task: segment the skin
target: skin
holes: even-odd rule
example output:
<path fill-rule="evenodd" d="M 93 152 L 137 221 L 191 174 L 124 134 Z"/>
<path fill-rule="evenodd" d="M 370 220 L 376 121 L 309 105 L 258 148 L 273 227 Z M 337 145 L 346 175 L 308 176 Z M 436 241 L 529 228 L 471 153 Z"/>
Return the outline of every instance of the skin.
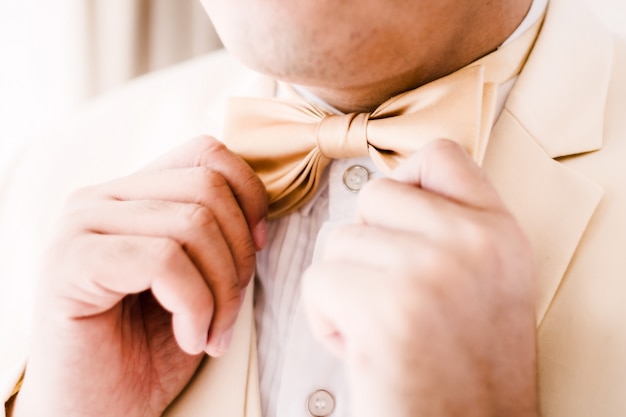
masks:
<path fill-rule="evenodd" d="M 12 416 L 159 416 L 186 385 L 204 354 L 219 355 L 229 347 L 231 330 L 254 265 L 254 252 L 265 244 L 266 195 L 263 186 L 247 165 L 212 138 L 200 138 L 166 155 L 134 175 L 76 192 L 68 203 L 56 237 L 46 256 L 35 313 L 31 353 L 22 389 L 13 405 Z M 320 340 L 346 362 L 354 413 L 364 416 L 538 416 L 533 296 L 534 272 L 532 252 L 521 230 L 479 168 L 453 143 L 443 140 L 432 143 L 400 166 L 391 179 L 370 182 L 359 194 L 358 221 L 336 232 L 323 259 L 304 275 L 303 295 L 312 328 Z M 443 76 L 492 51 L 512 33 L 530 7 L 530 0 L 442 0 L 374 0 L 314 1 L 207 0 L 203 1 L 230 52 L 255 69 L 283 80 L 304 85 L 336 107 L 349 111 L 371 109 L 394 94 Z"/>
<path fill-rule="evenodd" d="M 306 86 L 313 92 L 337 108 L 346 111 L 369 111 L 390 97 L 446 75 L 493 51 L 514 31 L 530 8 L 531 0 L 437 0 L 341 0 L 296 1 L 274 0 L 201 0 L 227 49 L 245 64 L 258 71 L 281 80 Z"/>

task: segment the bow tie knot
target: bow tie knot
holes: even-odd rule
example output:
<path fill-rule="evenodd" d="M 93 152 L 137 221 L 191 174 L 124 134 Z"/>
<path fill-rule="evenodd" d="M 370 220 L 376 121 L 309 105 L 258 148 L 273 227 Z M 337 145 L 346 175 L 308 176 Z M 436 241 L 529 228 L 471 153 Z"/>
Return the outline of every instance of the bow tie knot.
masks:
<path fill-rule="evenodd" d="M 370 113 L 352 113 L 344 115 L 327 115 L 319 122 L 316 132 L 316 144 L 321 154 L 325 157 L 331 159 L 339 159 L 369 156 L 369 148 L 367 132 L 368 124 Z"/>

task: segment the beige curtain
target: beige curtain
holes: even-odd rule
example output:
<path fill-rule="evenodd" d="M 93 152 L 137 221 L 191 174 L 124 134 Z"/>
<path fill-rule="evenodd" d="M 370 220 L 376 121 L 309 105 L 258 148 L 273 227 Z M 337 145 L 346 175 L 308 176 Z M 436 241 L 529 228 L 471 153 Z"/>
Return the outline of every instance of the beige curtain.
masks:
<path fill-rule="evenodd" d="M 4 163 L 12 158 L 13 152 L 29 139 L 64 118 L 90 98 L 114 88 L 134 77 L 205 53 L 220 45 L 209 19 L 200 4 L 200 0 L 0 0 L 0 113 L 0 172 Z"/>
<path fill-rule="evenodd" d="M 210 21 L 198 0 L 71 0 L 67 5 L 68 47 L 75 52 L 68 55 L 74 62 L 69 64 L 74 67 L 69 71 L 74 75 L 74 96 L 90 97 L 108 90 L 134 77 L 208 52 L 221 46 Z"/>
<path fill-rule="evenodd" d="M 136 76 L 203 54 L 220 46 L 219 41 L 205 12 L 198 0 L 72 0 L 69 11 L 70 25 L 74 27 L 73 46 L 76 50 L 76 71 L 72 72 L 77 75 L 75 86 L 82 89 L 85 97 L 93 96 L 110 89 Z"/>

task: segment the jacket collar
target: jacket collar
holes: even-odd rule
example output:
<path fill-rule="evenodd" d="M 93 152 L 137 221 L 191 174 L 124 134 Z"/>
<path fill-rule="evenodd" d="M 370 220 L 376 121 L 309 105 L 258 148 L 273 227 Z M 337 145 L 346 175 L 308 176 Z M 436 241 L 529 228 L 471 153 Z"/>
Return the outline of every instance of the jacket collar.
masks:
<path fill-rule="evenodd" d="M 597 21 L 591 17 L 591 13 L 582 2 L 573 0 L 552 0 L 549 5 L 543 27 L 531 54 L 506 103 L 505 107 L 520 123 L 549 156 L 553 158 L 597 150 L 602 146 L 604 114 L 611 68 L 613 46 L 611 34 Z"/>
<path fill-rule="evenodd" d="M 233 337 L 230 348 L 226 354 L 219 358 L 205 358 L 189 383 L 163 415 L 165 417 L 194 417 L 209 416 L 232 417 L 261 417 L 261 412 L 256 340 L 253 303 L 254 293 L 254 280 L 252 280 L 246 292 L 245 298 L 235 325 Z"/>
<path fill-rule="evenodd" d="M 551 0 L 544 24 L 535 46 L 506 103 L 505 108 L 493 130 L 484 166 L 503 199 L 527 234 L 535 251 L 538 271 L 537 294 L 537 325 L 541 324 L 603 192 L 598 185 L 554 160 L 553 158 L 582 154 L 600 149 L 602 145 L 605 105 L 608 89 L 612 57 L 612 39 L 608 31 L 590 17 L 590 13 L 580 2 L 569 0 Z"/>

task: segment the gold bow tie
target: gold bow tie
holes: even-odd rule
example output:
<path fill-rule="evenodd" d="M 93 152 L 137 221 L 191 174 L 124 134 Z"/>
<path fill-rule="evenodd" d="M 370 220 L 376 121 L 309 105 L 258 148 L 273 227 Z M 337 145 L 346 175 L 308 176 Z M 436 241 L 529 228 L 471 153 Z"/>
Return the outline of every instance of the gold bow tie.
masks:
<path fill-rule="evenodd" d="M 388 174 L 403 159 L 434 139 L 443 138 L 454 140 L 464 147 L 478 164 L 482 162 L 494 120 L 498 85 L 518 75 L 539 32 L 539 23 L 514 42 L 447 76 L 408 92 L 392 97 L 370 113 L 332 114 L 304 100 L 290 86 L 286 87 L 293 98 L 288 100 L 249 98 L 232 98 L 229 103 L 223 142 L 248 162 L 263 181 L 268 191 L 270 206 L 270 219 L 282 216 L 298 208 L 312 197 L 319 186 L 321 175 L 332 159 L 370 156 L 379 169 Z"/>

